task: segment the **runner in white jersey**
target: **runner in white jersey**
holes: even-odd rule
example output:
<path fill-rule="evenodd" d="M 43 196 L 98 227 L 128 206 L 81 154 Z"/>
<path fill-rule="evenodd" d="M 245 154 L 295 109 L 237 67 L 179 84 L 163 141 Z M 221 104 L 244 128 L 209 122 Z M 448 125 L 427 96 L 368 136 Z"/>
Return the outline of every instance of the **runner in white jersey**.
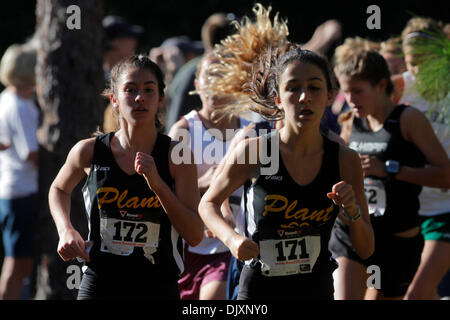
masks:
<path fill-rule="evenodd" d="M 419 267 L 405 297 L 407 299 L 438 299 L 438 286 L 441 280 L 450 269 L 450 193 L 449 189 L 423 187 L 422 191 L 419 196 L 420 204 L 421 229 L 425 242 Z M 415 50 L 427 43 L 434 46 L 438 43 L 444 43 L 450 41 L 443 35 L 439 36 L 440 28 L 439 23 L 431 19 L 417 17 L 411 19 L 407 24 L 402 34 L 405 59 L 408 70 L 399 76 L 393 78 L 396 89 L 395 99 L 401 104 L 410 104 L 424 113 L 430 121 L 436 135 L 446 152 L 450 157 L 450 115 L 447 110 L 450 103 L 450 92 L 444 99 L 426 98 L 419 92 L 416 78 L 421 70 L 426 67 L 427 58 L 419 60 Z M 435 37 L 443 37 L 438 42 Z M 432 78 L 438 82 L 442 80 Z"/>
<path fill-rule="evenodd" d="M 179 140 L 184 134 L 188 135 L 189 143 L 197 168 L 199 187 L 201 193 L 205 193 L 214 176 L 216 168 L 226 153 L 235 132 L 249 124 L 249 121 L 239 117 L 231 116 L 222 117 L 218 112 L 228 102 L 227 98 L 208 94 L 204 88 L 210 76 L 217 76 L 208 69 L 216 63 L 216 51 L 213 51 L 203 57 L 199 64 L 195 82 L 196 88 L 202 102 L 201 111 L 193 110 L 184 116 L 171 129 L 169 135 L 175 140 Z M 208 230 L 205 230 L 205 237 L 197 247 L 185 246 L 185 271 L 179 282 L 181 299 L 192 300 L 202 300 L 219 299 L 224 300 L 226 296 L 226 282 L 231 255 L 228 248 Z M 239 206 L 243 188 L 236 189 L 223 207 L 223 212 L 230 224 L 234 225 L 234 217 Z"/>

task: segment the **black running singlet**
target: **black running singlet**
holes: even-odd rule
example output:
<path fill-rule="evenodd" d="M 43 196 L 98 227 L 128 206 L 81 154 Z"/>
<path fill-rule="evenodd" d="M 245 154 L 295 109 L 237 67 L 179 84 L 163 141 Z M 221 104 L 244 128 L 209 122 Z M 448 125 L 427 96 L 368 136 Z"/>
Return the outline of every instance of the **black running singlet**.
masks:
<path fill-rule="evenodd" d="M 371 220 L 374 230 L 391 233 L 401 232 L 419 225 L 419 201 L 418 196 L 422 188 L 421 186 L 401 181 L 390 177 L 382 178 L 369 176 L 364 179 L 365 192 L 368 203 Z M 401 132 L 400 119 L 402 112 L 408 107 L 404 105 L 395 107 L 384 123 L 383 128 L 376 132 L 370 130 L 365 118 L 354 118 L 349 147 L 362 155 L 371 155 L 383 162 L 390 160 L 399 161 L 401 165 L 412 167 L 424 167 L 426 158 L 416 145 L 404 139 Z"/>
<path fill-rule="evenodd" d="M 183 269 L 182 252 L 182 242 L 181 238 L 173 227 L 158 198 L 150 189 L 144 177 L 136 173 L 129 175 L 122 170 L 115 161 L 110 145 L 114 132 L 100 136 L 96 138 L 90 173 L 84 186 L 83 191 L 89 226 L 89 240 L 94 243 L 89 255 L 91 262 L 86 265 L 97 274 L 112 274 L 119 279 L 140 279 L 143 285 L 151 286 L 151 282 L 166 279 L 176 280 Z M 155 161 L 159 175 L 173 189 L 173 182 L 169 169 L 169 151 L 171 138 L 159 133 L 154 148 L 151 154 Z"/>
<path fill-rule="evenodd" d="M 327 198 L 327 193 L 331 191 L 333 185 L 340 181 L 339 160 L 339 145 L 323 136 L 324 146 L 324 153 L 320 170 L 315 179 L 309 184 L 305 186 L 298 185 L 291 177 L 284 164 L 281 155 L 279 159 L 279 171 L 272 175 L 260 175 L 255 182 L 246 188 L 246 234 L 259 244 L 260 252 L 261 274 L 268 277 L 309 274 L 310 275 L 330 274 L 335 267 L 335 263 L 331 258 L 331 254 L 328 249 L 328 245 L 333 225 L 340 208 L 334 204 L 331 199 Z M 269 142 L 278 136 L 278 131 L 262 137 Z"/>

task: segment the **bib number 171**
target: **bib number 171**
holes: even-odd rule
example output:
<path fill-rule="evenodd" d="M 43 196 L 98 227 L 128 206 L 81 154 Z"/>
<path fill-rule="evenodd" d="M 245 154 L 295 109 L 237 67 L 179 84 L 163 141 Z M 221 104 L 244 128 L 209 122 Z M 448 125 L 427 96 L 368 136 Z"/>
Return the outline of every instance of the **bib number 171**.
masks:
<path fill-rule="evenodd" d="M 261 271 L 264 276 L 278 276 L 291 275 L 301 273 L 308 273 L 312 272 L 315 263 L 320 253 L 320 236 L 313 235 L 315 236 L 309 236 L 285 239 L 272 239 L 260 241 L 260 261 L 262 264 Z"/>
<path fill-rule="evenodd" d="M 307 251 L 306 244 L 306 239 L 302 238 L 301 240 L 295 239 L 276 242 L 275 246 L 278 251 L 278 255 L 275 259 L 280 262 L 288 260 L 305 259 L 309 258 L 309 255 Z M 299 244 L 300 250 L 300 255 L 297 255 L 296 249 Z M 286 253 L 290 254 L 286 258 Z M 287 248 L 287 252 L 285 252 L 285 248 Z"/>

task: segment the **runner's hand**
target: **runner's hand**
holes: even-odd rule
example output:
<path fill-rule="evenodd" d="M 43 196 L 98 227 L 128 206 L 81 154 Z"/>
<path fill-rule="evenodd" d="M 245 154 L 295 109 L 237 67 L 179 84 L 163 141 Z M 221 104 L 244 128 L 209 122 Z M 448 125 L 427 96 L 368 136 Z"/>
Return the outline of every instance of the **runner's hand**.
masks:
<path fill-rule="evenodd" d="M 252 258 L 256 259 L 259 254 L 259 248 L 256 242 L 244 236 L 236 234 L 233 238 L 229 247 L 232 254 L 239 260 L 248 260 Z"/>
<path fill-rule="evenodd" d="M 135 170 L 138 174 L 143 175 L 149 185 L 150 189 L 154 191 L 154 188 L 158 186 L 162 181 L 158 173 L 154 159 L 152 156 L 142 152 L 137 152 L 135 160 Z"/>
<path fill-rule="evenodd" d="M 363 171 L 364 176 L 386 177 L 387 175 L 385 168 L 385 164 L 381 161 L 372 156 L 366 155 L 360 155 L 361 163 Z"/>
<path fill-rule="evenodd" d="M 67 261 L 75 259 L 79 257 L 83 259 L 87 262 L 90 262 L 90 258 L 85 251 L 85 242 L 79 233 L 74 229 L 69 229 L 65 231 L 60 236 L 57 252 L 65 262 Z"/>
<path fill-rule="evenodd" d="M 356 205 L 356 201 L 352 185 L 348 184 L 344 181 L 340 181 L 332 187 L 332 192 L 327 193 L 327 197 L 333 200 L 334 203 L 339 206 L 343 209 L 345 209 L 346 213 L 351 217 L 357 214 L 358 211 Z"/>

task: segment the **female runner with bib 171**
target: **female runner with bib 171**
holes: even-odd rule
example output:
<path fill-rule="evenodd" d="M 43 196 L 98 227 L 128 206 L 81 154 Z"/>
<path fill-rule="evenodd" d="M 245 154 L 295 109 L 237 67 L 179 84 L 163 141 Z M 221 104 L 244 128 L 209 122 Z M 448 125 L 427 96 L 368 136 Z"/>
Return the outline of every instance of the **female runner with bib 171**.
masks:
<path fill-rule="evenodd" d="M 364 195 L 362 169 L 357 153 L 328 139 L 320 133 L 320 122 L 326 106 L 331 104 L 333 93 L 332 83 L 328 64 L 324 58 L 314 52 L 303 50 L 297 45 L 288 42 L 278 47 L 262 52 L 253 69 L 253 77 L 249 80 L 250 98 L 258 104 L 253 107 L 264 115 L 272 114 L 273 118 L 284 119 L 284 128 L 266 135 L 241 141 L 229 156 L 200 203 L 199 212 L 207 227 L 230 248 L 231 253 L 238 259 L 246 261 L 240 278 L 238 300 L 271 299 L 312 299 L 333 300 L 333 285 L 332 272 L 337 267 L 327 247 L 332 227 L 338 214 L 347 216 L 353 243 L 361 257 L 368 258 L 374 250 L 374 239 Z M 245 183 L 246 198 L 245 211 L 245 234 L 238 234 L 226 223 L 220 212 L 220 205 L 236 189 Z M 250 161 L 254 154 L 260 155 L 264 149 L 277 151 L 269 157 L 273 161 L 279 160 L 278 171 L 267 175 L 260 157 L 255 161 Z M 279 148 L 272 148 L 272 144 L 279 142 Z"/>

